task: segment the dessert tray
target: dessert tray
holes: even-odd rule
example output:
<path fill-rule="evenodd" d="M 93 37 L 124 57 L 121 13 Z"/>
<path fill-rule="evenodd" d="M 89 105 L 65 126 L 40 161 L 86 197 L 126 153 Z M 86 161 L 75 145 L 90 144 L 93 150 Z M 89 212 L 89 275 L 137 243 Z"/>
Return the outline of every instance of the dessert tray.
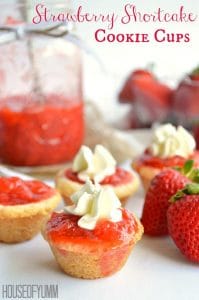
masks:
<path fill-rule="evenodd" d="M 152 238 L 144 236 L 141 241 L 136 246 L 122 270 L 114 275 L 106 278 L 93 280 L 78 279 L 67 276 L 61 271 L 56 263 L 48 245 L 39 234 L 33 240 L 26 242 L 12 245 L 0 244 L 0 260 L 1 264 L 0 271 L 0 299 L 3 299 L 2 291 L 3 285 L 58 285 L 58 299 L 63 300 L 67 299 L 72 300 L 81 300 L 100 299 L 104 300 L 115 299 L 157 300 L 155 299 L 168 300 L 188 300 L 186 299 L 199 300 L 199 291 L 198 266 L 189 262 L 182 256 L 169 237 L 156 238 Z M 128 200 L 126 207 L 140 216 L 143 203 L 143 191 L 141 188 L 133 198 Z M 63 202 L 58 208 L 63 208 Z M 39 299 L 37 296 L 29 299 Z M 52 185 L 52 182 L 47 182 Z"/>

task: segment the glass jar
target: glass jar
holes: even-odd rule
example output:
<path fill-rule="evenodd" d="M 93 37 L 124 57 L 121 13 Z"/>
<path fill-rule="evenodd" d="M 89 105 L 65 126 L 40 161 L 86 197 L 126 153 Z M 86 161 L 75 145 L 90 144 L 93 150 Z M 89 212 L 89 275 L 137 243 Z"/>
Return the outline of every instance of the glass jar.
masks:
<path fill-rule="evenodd" d="M 84 135 L 83 101 L 82 90 L 81 59 L 81 52 L 79 48 L 67 38 L 67 34 L 60 37 L 58 36 L 61 29 L 60 24 L 51 24 L 37 25 L 32 24 L 31 19 L 28 25 L 27 16 L 33 11 L 34 7 L 28 7 L 23 4 L 2 4 L 0 8 L 0 18 L 1 22 L 0 37 L 0 153 L 0 161 L 3 163 L 18 166 L 41 166 L 58 164 L 72 160 L 82 143 Z M 64 9 L 64 6 L 56 3 L 50 6 L 54 13 L 57 9 Z M 52 31 L 55 36 L 50 36 L 44 32 L 46 28 L 50 28 L 56 26 Z M 7 43 L 10 32 L 4 26 L 10 27 L 14 37 Z M 33 34 L 31 30 L 40 30 Z M 27 28 L 31 29 L 27 33 Z"/>

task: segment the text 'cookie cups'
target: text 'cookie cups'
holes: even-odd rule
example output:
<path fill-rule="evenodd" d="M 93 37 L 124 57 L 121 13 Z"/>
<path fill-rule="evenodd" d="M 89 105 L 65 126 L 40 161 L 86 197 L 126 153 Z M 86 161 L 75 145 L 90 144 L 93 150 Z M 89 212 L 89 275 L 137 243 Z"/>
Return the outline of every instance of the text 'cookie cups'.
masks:
<path fill-rule="evenodd" d="M 81 190 L 72 196 L 74 204 L 65 208 L 65 211 L 59 212 L 54 212 L 46 224 L 42 231 L 44 237 L 50 246 L 57 262 L 65 273 L 71 276 L 88 279 L 93 279 L 108 276 L 120 270 L 125 263 L 131 251 L 138 240 L 140 240 L 143 233 L 143 227 L 138 219 L 132 213 L 125 209 L 121 208 L 121 204 L 119 200 L 112 189 L 108 187 L 95 186 L 87 182 Z"/>
<path fill-rule="evenodd" d="M 107 149 L 100 145 L 95 146 L 94 154 L 87 146 L 82 146 L 79 152 L 76 156 L 74 160 L 72 168 L 65 169 L 60 171 L 57 175 L 55 180 L 57 188 L 63 197 L 66 204 L 71 204 L 70 196 L 77 191 L 82 188 L 88 178 L 94 182 L 98 182 L 101 186 L 109 186 L 113 188 L 115 193 L 120 200 L 123 207 L 128 197 L 132 196 L 137 190 L 139 186 L 139 181 L 138 177 L 135 172 L 124 170 L 123 168 L 116 166 L 116 162 L 112 156 Z"/>
<path fill-rule="evenodd" d="M 34 180 L 30 181 L 25 181 L 15 177 L 8 178 L 0 178 L 0 242 L 11 243 L 22 242 L 31 239 L 40 231 L 42 226 L 47 220 L 50 214 L 61 200 L 61 196 L 54 189 L 39 181 Z"/>

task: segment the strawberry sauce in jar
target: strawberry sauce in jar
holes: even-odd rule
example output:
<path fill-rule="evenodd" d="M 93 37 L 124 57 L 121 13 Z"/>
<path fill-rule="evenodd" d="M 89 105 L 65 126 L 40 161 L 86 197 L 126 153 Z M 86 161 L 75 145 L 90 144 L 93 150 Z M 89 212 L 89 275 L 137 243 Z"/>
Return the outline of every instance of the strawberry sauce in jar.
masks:
<path fill-rule="evenodd" d="M 4 29 L 0 36 L 0 163 L 3 163 L 16 166 L 41 166 L 61 164 L 72 160 L 83 142 L 84 134 L 84 124 L 83 107 L 81 50 L 74 41 L 74 37 L 70 28 L 69 24 L 63 24 L 54 22 L 42 24 L 33 24 L 30 12 L 35 10 L 29 11 L 29 7 L 17 3 L 15 4 L 6 6 L 6 10 L 2 9 L 0 12 L 0 24 Z M 50 6 L 53 14 L 60 10 L 59 5 L 54 4 Z M 68 10 L 67 3 L 60 7 L 63 11 Z M 15 36 L 12 32 L 17 32 Z"/>
<path fill-rule="evenodd" d="M 0 156 L 1 162 L 17 166 L 30 166 L 49 165 L 61 163 L 72 159 L 78 150 L 83 141 L 84 131 L 83 109 L 83 105 L 82 101 L 77 102 L 69 101 L 65 101 L 57 95 L 45 97 L 45 103 L 43 104 L 34 103 L 26 104 L 26 98 L 20 97 L 15 97 L 1 101 L 0 114 Z"/>

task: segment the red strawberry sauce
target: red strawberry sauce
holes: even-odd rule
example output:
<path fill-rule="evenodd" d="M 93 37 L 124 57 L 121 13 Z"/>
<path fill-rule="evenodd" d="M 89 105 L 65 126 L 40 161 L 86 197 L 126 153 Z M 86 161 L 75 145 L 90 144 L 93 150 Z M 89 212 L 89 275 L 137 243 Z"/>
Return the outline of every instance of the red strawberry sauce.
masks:
<path fill-rule="evenodd" d="M 119 167 L 116 167 L 116 170 L 114 174 L 106 177 L 103 181 L 100 182 L 101 185 L 107 185 L 109 184 L 115 186 L 123 184 L 126 184 L 132 181 L 133 177 L 133 174 Z M 78 177 L 78 173 L 72 171 L 72 169 L 67 169 L 65 172 L 65 176 L 69 179 L 76 182 L 84 184 L 85 182 L 79 179 Z"/>
<path fill-rule="evenodd" d="M 16 177 L 12 177 L 8 178 L 0 178 L 0 205 L 5 205 L 3 206 L 12 205 L 17 205 L 35 203 L 41 201 L 50 197 L 54 195 L 55 193 L 54 189 L 41 182 L 36 180 L 30 181 L 24 181 Z"/>
<path fill-rule="evenodd" d="M 33 166 L 57 164 L 73 159 L 74 156 L 83 142 L 84 132 L 83 107 L 82 101 L 68 101 L 56 95 L 51 95 L 42 100 L 43 102 L 23 96 L 13 97 L 14 98 L 1 99 L 0 104 L 0 158 L 1 162 L 18 166 Z"/>
<path fill-rule="evenodd" d="M 132 240 L 132 234 L 135 234 L 137 232 L 138 226 L 136 221 L 131 213 L 123 208 L 122 213 L 123 217 L 121 222 L 114 222 L 104 219 L 99 221 L 96 226 L 95 229 L 91 230 L 85 229 L 78 226 L 77 223 L 80 217 L 78 216 L 68 214 L 64 212 L 54 212 L 51 217 L 47 224 L 46 232 L 51 241 L 56 244 L 67 243 L 72 243 L 81 245 L 94 246 L 108 246 L 112 247 L 121 245 L 124 243 L 126 244 Z"/>
<path fill-rule="evenodd" d="M 138 169 L 143 166 L 147 166 L 155 168 L 161 169 L 169 167 L 174 167 L 176 166 L 183 167 L 184 163 L 189 159 L 191 159 L 195 160 L 195 166 L 199 167 L 199 151 L 195 151 L 193 155 L 192 155 L 188 158 L 187 159 L 178 155 L 172 157 L 166 158 L 161 158 L 156 156 L 152 156 L 147 150 L 135 163 L 136 170 L 140 170 Z"/>

